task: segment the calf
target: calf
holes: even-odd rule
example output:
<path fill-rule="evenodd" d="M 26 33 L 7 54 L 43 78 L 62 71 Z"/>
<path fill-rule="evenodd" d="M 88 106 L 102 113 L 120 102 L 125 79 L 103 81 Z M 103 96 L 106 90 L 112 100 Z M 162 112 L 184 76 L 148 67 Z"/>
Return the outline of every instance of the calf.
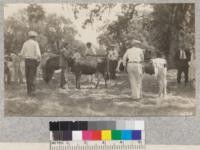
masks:
<path fill-rule="evenodd" d="M 152 75 L 154 75 L 157 79 L 159 86 L 159 96 L 161 97 L 165 97 L 167 94 L 167 63 L 165 59 L 163 58 L 155 58 L 151 59 L 146 59 L 143 63 L 143 69 L 144 73 Z M 122 68 L 126 68 L 123 65 L 123 64 L 122 60 L 119 60 L 118 65 L 116 71 L 118 71 L 119 72 L 125 70 Z"/>
<path fill-rule="evenodd" d="M 59 62 L 59 55 L 54 55 L 56 56 L 51 57 L 46 60 L 45 64 L 42 64 L 41 69 L 42 67 L 43 74 L 43 78 L 46 83 L 50 83 L 49 82 L 52 78 L 55 70 L 56 70 L 60 69 Z"/>
<path fill-rule="evenodd" d="M 100 74 L 102 74 L 105 82 L 105 87 L 107 87 L 107 82 L 108 70 L 108 66 L 107 59 L 105 58 L 99 58 L 95 57 L 91 58 L 90 56 L 90 59 L 82 57 L 82 58 L 77 59 L 73 59 L 69 65 L 71 67 L 71 71 L 75 74 L 76 80 L 76 88 L 80 89 L 80 82 L 81 74 L 89 75 L 96 74 L 98 75 L 98 78 L 95 89 L 96 88 L 98 87 L 100 80 Z"/>
<path fill-rule="evenodd" d="M 161 58 L 154 58 L 156 59 L 152 59 L 153 64 L 155 72 L 154 74 L 156 77 L 158 81 L 159 87 L 159 96 L 161 97 L 165 97 L 167 94 L 167 63 L 165 59 Z"/>

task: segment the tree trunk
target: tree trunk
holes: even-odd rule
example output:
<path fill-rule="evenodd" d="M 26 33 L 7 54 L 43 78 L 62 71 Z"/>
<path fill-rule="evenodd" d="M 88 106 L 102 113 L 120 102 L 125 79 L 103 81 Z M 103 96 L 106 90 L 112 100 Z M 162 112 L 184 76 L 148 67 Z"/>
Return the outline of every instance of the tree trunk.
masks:
<path fill-rule="evenodd" d="M 171 69 L 176 67 L 175 61 L 174 56 L 175 58 L 175 54 L 179 47 L 179 31 L 176 29 L 178 28 L 172 27 L 171 31 L 170 42 L 169 50 L 168 61 L 168 67 Z"/>

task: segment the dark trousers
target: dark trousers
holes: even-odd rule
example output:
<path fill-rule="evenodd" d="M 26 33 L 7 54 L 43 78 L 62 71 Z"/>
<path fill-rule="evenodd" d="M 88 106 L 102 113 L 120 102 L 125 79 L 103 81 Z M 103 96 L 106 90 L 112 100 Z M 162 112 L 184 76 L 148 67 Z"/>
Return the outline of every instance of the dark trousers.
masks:
<path fill-rule="evenodd" d="M 184 73 L 185 83 L 189 82 L 188 81 L 188 67 L 187 66 L 183 66 L 178 68 L 177 78 L 177 82 L 180 83 L 181 81 L 181 74 Z"/>
<path fill-rule="evenodd" d="M 9 69 L 7 64 L 5 62 L 4 64 L 4 79 L 5 83 L 10 84 L 11 80 L 11 74 L 10 69 Z"/>
<path fill-rule="evenodd" d="M 35 90 L 35 83 L 37 68 L 38 64 L 37 60 L 31 59 L 25 59 L 25 73 L 26 79 L 27 89 L 27 93 L 28 95 L 33 93 Z"/>
<path fill-rule="evenodd" d="M 109 62 L 110 66 L 109 64 L 110 76 L 111 79 L 115 79 L 116 77 L 116 72 L 117 62 L 118 64 L 117 60 L 109 60 L 110 64 Z"/>

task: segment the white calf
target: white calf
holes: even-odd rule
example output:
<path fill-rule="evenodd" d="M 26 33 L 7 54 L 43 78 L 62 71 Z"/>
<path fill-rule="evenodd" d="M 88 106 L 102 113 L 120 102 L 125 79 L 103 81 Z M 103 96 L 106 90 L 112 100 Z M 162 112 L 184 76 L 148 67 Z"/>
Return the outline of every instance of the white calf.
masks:
<path fill-rule="evenodd" d="M 154 74 L 158 81 L 159 87 L 159 96 L 161 97 L 165 97 L 167 94 L 167 63 L 165 59 L 161 58 L 154 58 L 156 59 L 152 59 L 153 65 L 154 66 L 155 74 Z"/>
<path fill-rule="evenodd" d="M 154 75 L 157 79 L 159 86 L 159 96 L 161 97 L 165 97 L 167 94 L 167 63 L 165 59 L 161 58 L 153 58 L 155 59 L 151 59 L 153 63 L 153 66 L 155 71 Z M 116 70 L 118 72 L 120 72 L 120 66 L 122 63 L 122 59 L 119 59 L 118 64 Z"/>

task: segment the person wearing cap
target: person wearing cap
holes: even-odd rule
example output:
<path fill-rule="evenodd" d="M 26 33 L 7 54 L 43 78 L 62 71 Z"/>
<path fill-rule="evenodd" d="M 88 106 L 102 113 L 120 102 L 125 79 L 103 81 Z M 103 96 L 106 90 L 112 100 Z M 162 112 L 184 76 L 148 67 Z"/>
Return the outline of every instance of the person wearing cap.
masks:
<path fill-rule="evenodd" d="M 69 68 L 67 59 L 69 58 L 70 52 L 68 47 L 69 47 L 68 43 L 66 42 L 65 42 L 62 47 L 60 51 L 60 61 L 59 63 L 61 64 L 59 64 L 61 68 L 60 84 L 60 88 L 65 89 L 67 88 L 65 86 L 67 82 L 65 78 L 65 73 L 68 73 L 69 72 Z"/>
<path fill-rule="evenodd" d="M 116 47 L 116 45 L 111 45 L 111 48 L 108 52 L 109 67 L 110 73 L 110 77 L 111 79 L 115 79 L 116 78 L 116 74 L 115 76 L 116 72 L 116 69 L 118 61 L 118 57 L 119 57 L 118 51 Z"/>
<path fill-rule="evenodd" d="M 41 54 L 38 42 L 36 41 L 37 33 L 34 31 L 29 31 L 28 34 L 29 39 L 24 43 L 21 51 L 20 56 L 25 59 L 25 72 L 27 87 L 27 93 L 29 96 L 33 96 L 35 91 L 35 81 L 37 69 L 38 66 L 41 58 Z"/>
<path fill-rule="evenodd" d="M 143 49 L 140 48 L 141 44 L 141 42 L 136 40 L 134 40 L 130 42 L 129 45 L 130 48 L 126 50 L 126 51 L 123 57 L 123 65 L 126 66 L 130 83 L 132 95 L 133 100 L 134 99 L 141 99 L 142 97 L 142 76 L 143 74 L 142 63 L 144 60 L 144 53 Z"/>

